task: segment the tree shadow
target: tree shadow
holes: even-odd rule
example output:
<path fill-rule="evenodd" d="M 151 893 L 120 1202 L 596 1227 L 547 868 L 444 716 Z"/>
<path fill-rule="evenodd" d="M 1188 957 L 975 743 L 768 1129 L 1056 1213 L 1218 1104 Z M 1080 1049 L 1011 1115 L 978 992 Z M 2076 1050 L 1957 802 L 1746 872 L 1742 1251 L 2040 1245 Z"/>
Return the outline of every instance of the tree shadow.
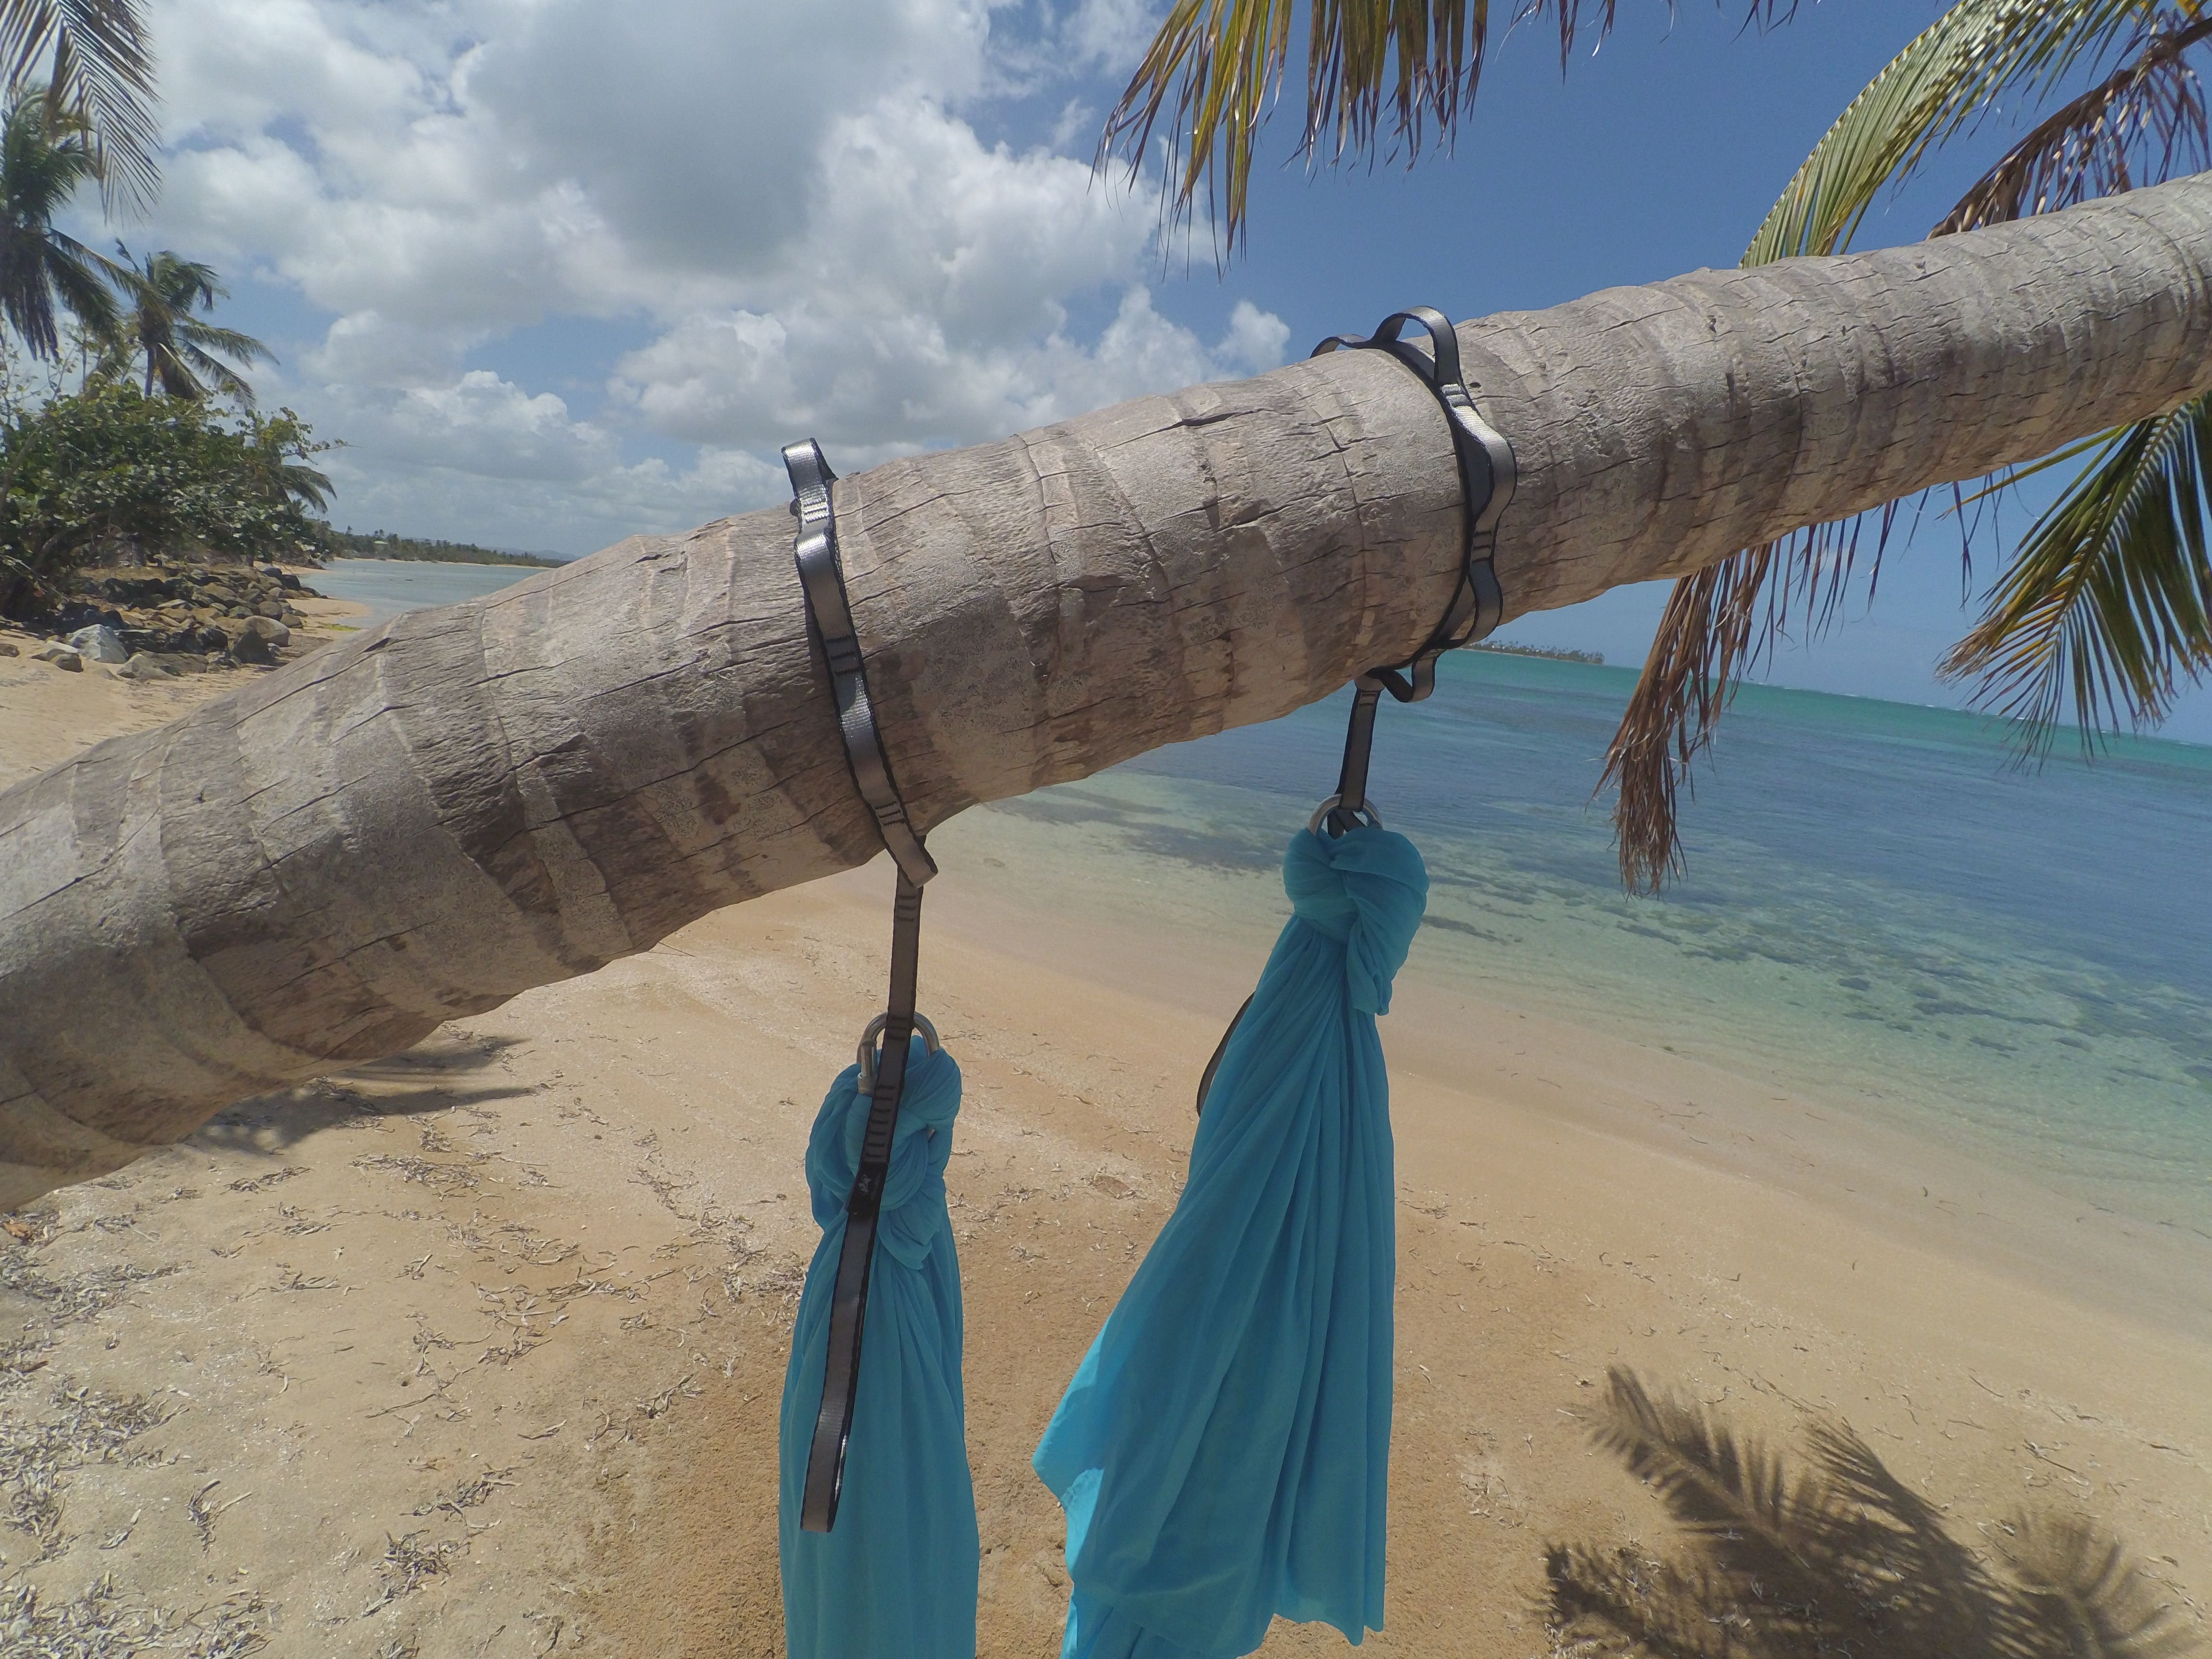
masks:
<path fill-rule="evenodd" d="M 199 1145 L 273 1157 L 327 1128 L 361 1119 L 413 1116 L 526 1096 L 534 1089 L 504 1079 L 472 1083 L 465 1080 L 496 1065 L 505 1052 L 522 1039 L 471 1036 L 459 1038 L 442 1032 L 412 1049 L 375 1061 L 354 1066 L 327 1078 L 240 1103 L 211 1118 L 191 1139 Z"/>
<path fill-rule="evenodd" d="M 2167 1659 L 2203 1651 L 2203 1644 L 2123 1547 L 2086 1516 L 2020 1511 L 1991 1528 L 1986 1552 L 1959 1542 L 1934 1507 L 1899 1480 L 1846 1425 L 1817 1419 L 1808 1431 L 1805 1464 L 1793 1472 L 1779 1454 L 1683 1400 L 1652 1396 L 1632 1372 L 1615 1366 L 1595 1439 L 1650 1487 L 1685 1534 L 1674 1552 L 1663 1558 L 1634 1546 L 1548 1545 L 1549 1617 L 1560 1654 L 1680 1659 Z"/>

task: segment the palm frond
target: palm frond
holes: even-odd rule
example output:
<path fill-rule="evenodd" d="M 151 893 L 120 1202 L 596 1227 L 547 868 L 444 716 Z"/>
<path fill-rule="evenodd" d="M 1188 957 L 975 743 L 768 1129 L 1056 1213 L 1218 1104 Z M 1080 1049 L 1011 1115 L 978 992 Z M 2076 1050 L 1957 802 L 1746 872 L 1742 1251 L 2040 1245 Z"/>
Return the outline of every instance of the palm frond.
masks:
<path fill-rule="evenodd" d="M 2203 88 L 2185 53 L 2212 37 L 2212 23 L 2188 0 L 2178 10 L 2158 0 L 1960 0 L 1893 59 L 1840 115 L 1793 177 L 1746 250 L 1743 264 L 1842 251 L 1882 192 L 1911 176 L 1935 149 L 2001 106 L 2032 104 L 2082 71 L 2119 63 L 2088 89 L 2067 100 L 2008 151 L 1931 233 L 1937 235 L 2057 207 L 2205 164 L 2212 156 Z M 1708 747 L 1738 678 L 1753 669 L 1791 613 L 1791 592 L 1822 594 L 1822 621 L 1834 615 L 1837 573 L 1859 568 L 1875 581 L 1897 509 L 1892 505 L 1859 559 L 1862 520 L 1812 527 L 1787 545 L 1750 549 L 1677 585 L 1608 757 L 1605 781 L 1619 784 L 1615 817 L 1623 875 L 1632 888 L 1655 888 L 1680 868 L 1678 804 L 1696 755 Z M 2148 655 L 2169 665 L 2181 659 L 2172 649 Z"/>
<path fill-rule="evenodd" d="M 1229 246 L 1240 242 L 1248 217 L 1249 179 L 1256 139 L 1278 95 L 1290 51 L 1296 0 L 1176 0 L 1103 127 L 1098 154 L 1100 166 L 1122 153 L 1133 173 L 1141 170 L 1172 92 L 1166 173 L 1173 211 L 1186 211 L 1202 191 L 1213 200 Z M 1394 137 L 1410 161 L 1419 153 L 1431 120 L 1445 143 L 1480 79 L 1487 34 L 1487 0 L 1310 0 L 1307 46 L 1308 97 L 1302 148 L 1310 155 L 1332 143 L 1332 159 L 1370 150 L 1388 111 Z"/>
<path fill-rule="evenodd" d="M 2008 100 L 2031 105 L 2080 64 L 2096 62 L 2133 40 L 2148 51 L 2155 0 L 2077 0 L 2060 5 L 2047 0 L 1960 0 L 1892 59 L 1844 111 L 1797 170 L 1753 239 L 1741 263 L 1747 266 L 1791 256 L 1834 253 L 1845 246 L 1881 193 L 1910 178 L 1935 150 L 1986 112 Z"/>
<path fill-rule="evenodd" d="M 2212 159 L 2203 90 L 2185 52 L 2212 36 L 2212 19 L 2199 19 L 2179 27 L 2158 30 L 2132 60 L 2047 117 L 1975 185 L 1930 234 L 1942 235 L 2063 209 L 2078 202 L 2133 189 L 2140 170 L 2158 177 L 2197 171 Z"/>
<path fill-rule="evenodd" d="M 53 106 L 81 109 L 89 123 L 100 162 L 103 195 L 111 209 L 142 210 L 151 205 L 159 187 L 159 127 L 155 114 L 155 62 L 140 0 L 0 0 L 0 62 L 10 93 L 43 79 Z"/>
<path fill-rule="evenodd" d="M 250 410 L 255 401 L 252 388 L 238 370 L 189 340 L 179 347 L 179 353 L 191 366 L 197 376 L 203 377 L 204 384 L 212 385 Z"/>
<path fill-rule="evenodd" d="M 2184 681 L 2212 667 L 2212 565 L 2207 562 L 2206 514 L 2212 509 L 2212 395 L 2113 434 L 2062 496 L 2032 526 L 1974 629 L 1942 659 L 1942 673 L 1980 679 L 1977 702 L 2019 722 L 2031 744 L 2046 744 L 2070 702 L 2084 733 L 2123 721 L 2139 728 L 2164 718 Z"/>

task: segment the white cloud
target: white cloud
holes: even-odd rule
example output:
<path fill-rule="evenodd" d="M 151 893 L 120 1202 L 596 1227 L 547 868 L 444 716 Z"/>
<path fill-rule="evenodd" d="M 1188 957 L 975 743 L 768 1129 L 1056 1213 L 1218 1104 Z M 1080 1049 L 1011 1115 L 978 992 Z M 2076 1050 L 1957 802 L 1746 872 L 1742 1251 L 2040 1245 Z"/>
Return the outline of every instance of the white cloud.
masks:
<path fill-rule="evenodd" d="M 975 127 L 1006 100 L 1062 84 L 1072 106 L 1112 94 L 1153 23 L 1148 0 L 1097 0 L 1030 15 L 988 0 L 165 0 L 155 14 L 173 155 L 156 221 L 131 234 L 289 286 L 327 321 L 320 344 L 289 368 L 283 395 L 348 447 L 339 470 L 342 519 L 373 501 L 388 527 L 453 535 L 465 479 L 543 528 L 491 537 L 581 549 L 611 528 L 664 527 L 717 492 L 767 488 L 778 443 L 811 432 L 841 451 L 841 465 L 940 443 L 975 441 L 1142 392 L 1273 365 L 1287 337 L 1281 322 L 1240 301 L 1212 343 L 1158 313 L 1141 279 L 1156 257 L 1154 198 L 1092 175 L 1087 132 L 1037 131 L 1034 148 L 983 142 Z M 543 386 L 483 356 L 522 328 L 558 343 L 564 319 L 617 319 L 645 343 Z M 706 445 L 696 463 L 669 463 L 670 445 Z"/>

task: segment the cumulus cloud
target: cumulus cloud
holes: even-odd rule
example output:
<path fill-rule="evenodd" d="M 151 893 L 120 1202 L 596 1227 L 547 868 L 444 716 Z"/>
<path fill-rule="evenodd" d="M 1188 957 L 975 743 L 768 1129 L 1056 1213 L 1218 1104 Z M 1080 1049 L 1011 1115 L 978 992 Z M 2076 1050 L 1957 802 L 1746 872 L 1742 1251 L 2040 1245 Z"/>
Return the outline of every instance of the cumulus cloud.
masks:
<path fill-rule="evenodd" d="M 403 529 L 579 549 L 614 531 L 672 528 L 775 492 L 775 447 L 802 433 L 822 436 L 848 465 L 898 451 L 983 439 L 1143 392 L 1273 366 L 1287 338 L 1281 321 L 1238 301 L 1211 341 L 1158 313 L 1144 279 L 1158 261 L 1153 198 L 1092 175 L 1088 134 L 1042 129 L 1020 143 L 983 139 L 1060 84 L 1069 108 L 1115 92 L 1152 25 L 1149 0 L 1096 0 L 1031 10 L 996 0 L 167 0 L 155 10 L 173 155 L 156 222 L 134 234 L 292 290 L 321 319 L 321 340 L 288 367 L 283 394 L 348 447 L 337 465 L 341 514 Z M 555 355 L 573 325 L 580 359 L 551 386 L 489 353 L 523 329 Z M 578 319 L 619 325 L 629 344 L 612 352 Z M 521 515 L 502 532 L 487 514 Z"/>

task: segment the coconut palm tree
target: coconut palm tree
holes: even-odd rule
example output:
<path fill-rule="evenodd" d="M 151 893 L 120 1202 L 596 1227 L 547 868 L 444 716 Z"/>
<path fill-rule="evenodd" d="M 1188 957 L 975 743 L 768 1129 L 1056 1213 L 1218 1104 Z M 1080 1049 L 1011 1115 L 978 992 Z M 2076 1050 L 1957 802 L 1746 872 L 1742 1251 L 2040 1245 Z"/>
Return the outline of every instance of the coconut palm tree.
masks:
<path fill-rule="evenodd" d="M 67 113 L 81 121 L 94 153 L 105 202 L 112 209 L 142 209 L 150 204 L 159 186 L 159 131 L 153 112 L 154 61 L 139 0 L 0 0 L 0 72 L 11 98 L 35 82 L 42 87 L 52 125 Z"/>
<path fill-rule="evenodd" d="M 58 309 L 70 312 L 96 334 L 113 327 L 115 311 L 105 259 L 54 226 L 52 222 L 81 185 L 97 176 L 98 164 L 81 117 L 50 110 L 44 89 L 33 87 L 19 93 L 0 112 L 0 313 L 34 356 L 52 362 L 61 349 Z"/>
<path fill-rule="evenodd" d="M 119 355 L 143 359 L 143 386 L 148 398 L 160 392 L 190 402 L 200 402 L 216 391 L 251 406 L 254 394 L 241 374 L 217 353 L 246 365 L 275 360 L 266 347 L 249 334 L 207 323 L 193 313 L 211 310 L 217 299 L 228 297 L 213 267 L 165 250 L 138 258 L 118 243 L 121 261 L 112 269 L 127 309 L 117 320 L 112 343 Z"/>
<path fill-rule="evenodd" d="M 1957 0 L 1851 102 L 1791 179 L 1744 255 L 1745 265 L 1845 250 L 1876 197 L 1913 174 L 1941 145 L 1982 135 L 1984 118 L 2002 108 L 2043 112 L 1932 230 L 1937 237 L 2052 210 L 2204 167 L 2212 157 L 2199 65 L 2212 49 L 2212 18 L 2197 0 Z M 2064 494 L 2033 524 L 1989 596 L 1982 619 L 1942 665 L 2039 746 L 2069 711 L 2087 735 L 2104 725 L 2153 725 L 2212 663 L 2212 568 L 2206 554 L 2212 405 L 2201 398 L 2165 410 L 2006 475 L 1999 489 L 2048 465 L 2079 465 Z M 1793 617 L 1825 623 L 1855 571 L 1870 574 L 1889 530 L 1887 511 L 1864 539 L 1856 521 L 1806 528 L 1786 544 L 1756 545 L 1679 580 L 1609 757 L 1624 875 L 1632 886 L 1655 886 L 1679 861 L 1676 790 L 1736 685 Z M 1290 55 L 1293 6 L 1236 0 L 1177 0 L 1107 125 L 1100 154 L 1140 161 L 1168 109 L 1172 207 L 1211 196 L 1232 246 L 1245 228 L 1254 149 Z M 1475 94 L 1486 48 L 1487 6 L 1460 0 L 1315 0 L 1308 7 L 1305 153 L 1328 161 L 1372 155 L 1383 137 L 1410 157 L 1451 130 Z M 1579 34 L 1611 27 L 1614 0 L 1585 18 L 1581 0 L 1534 0 L 1558 23 L 1563 64 Z M 1753 0 L 1754 19 L 1788 15 L 1778 0 Z"/>
<path fill-rule="evenodd" d="M 670 538 L 641 538 L 480 600 L 408 617 L 0 793 L 0 1209 L 183 1136 L 234 1100 L 414 1045 L 441 1022 L 641 950 L 710 910 L 866 861 L 881 848 L 875 819 L 854 788 L 792 562 L 793 520 L 777 507 Z M 1463 544 L 1460 472 L 1437 401 L 1379 352 L 1304 360 L 1251 380 L 1147 398 L 975 449 L 895 459 L 836 485 L 840 548 L 884 741 L 916 826 L 1100 769 L 1158 745 L 1280 715 L 1417 647 L 1459 583 Z M 1497 574 L 1515 613 L 1569 605 L 1622 583 L 1680 574 L 1929 487 L 2028 460 L 2212 391 L 2212 174 L 1913 246 L 1688 276 L 1461 325 L 1458 342 L 1492 422 L 1516 447 L 1519 479 L 1498 536 Z"/>

